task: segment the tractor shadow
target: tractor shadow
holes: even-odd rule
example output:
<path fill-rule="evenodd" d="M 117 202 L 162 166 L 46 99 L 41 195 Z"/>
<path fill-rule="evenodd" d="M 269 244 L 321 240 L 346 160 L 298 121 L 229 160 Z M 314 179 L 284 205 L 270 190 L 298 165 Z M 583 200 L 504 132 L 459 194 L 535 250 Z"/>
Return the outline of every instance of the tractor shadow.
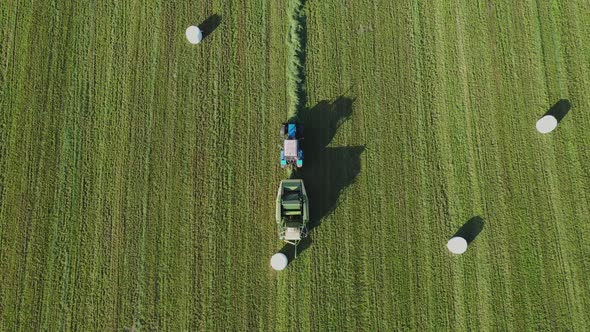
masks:
<path fill-rule="evenodd" d="M 569 100 L 565 99 L 561 99 L 551 107 L 544 115 L 545 116 L 550 115 L 556 118 L 557 122 L 559 123 L 563 120 L 570 110 L 571 108 L 571 104 Z"/>
<path fill-rule="evenodd" d="M 310 218 L 308 239 L 312 234 L 312 230 L 320 225 L 323 219 L 332 213 L 337 206 L 339 198 L 343 191 L 352 184 L 361 170 L 361 156 L 365 149 L 365 145 L 344 147 L 329 147 L 340 126 L 351 117 L 354 99 L 341 96 L 332 102 L 322 101 L 313 107 L 300 111 L 297 120 L 304 124 L 304 136 L 303 145 L 305 160 L 303 168 L 292 173 L 292 178 L 303 179 L 309 200 Z M 301 242 L 297 250 L 300 254 L 312 243 L 310 238 L 306 246 Z"/>
<path fill-rule="evenodd" d="M 469 245 L 474 240 L 480 233 L 483 230 L 485 222 L 483 218 L 479 216 L 476 216 L 471 218 L 462 226 L 459 229 L 452 237 L 460 237 L 466 240 Z"/>
<path fill-rule="evenodd" d="M 207 38 L 213 31 L 217 29 L 221 22 L 221 16 L 217 14 L 214 14 L 210 16 L 198 26 L 202 31 L 202 36 L 203 40 Z"/>

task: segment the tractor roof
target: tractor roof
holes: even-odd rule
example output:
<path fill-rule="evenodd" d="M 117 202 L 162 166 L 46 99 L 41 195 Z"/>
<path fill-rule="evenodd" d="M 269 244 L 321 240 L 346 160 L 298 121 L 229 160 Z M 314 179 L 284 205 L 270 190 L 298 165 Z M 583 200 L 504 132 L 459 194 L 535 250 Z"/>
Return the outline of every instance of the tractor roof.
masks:
<path fill-rule="evenodd" d="M 284 140 L 284 156 L 287 157 L 297 157 L 298 153 L 298 141 L 293 139 L 294 140 Z"/>

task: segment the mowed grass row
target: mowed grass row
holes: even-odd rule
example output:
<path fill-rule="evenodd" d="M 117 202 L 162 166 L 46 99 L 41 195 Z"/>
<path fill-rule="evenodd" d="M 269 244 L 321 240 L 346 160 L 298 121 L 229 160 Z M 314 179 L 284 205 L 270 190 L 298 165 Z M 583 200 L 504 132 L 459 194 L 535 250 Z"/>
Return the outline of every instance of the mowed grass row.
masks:
<path fill-rule="evenodd" d="M 361 170 L 354 182 L 340 195 L 338 208 L 314 230 L 313 244 L 282 278 L 303 280 L 288 294 L 303 303 L 307 294 L 298 289 L 311 287 L 311 327 L 318 329 L 329 326 L 345 330 L 369 329 L 466 330 L 496 329 L 517 330 L 529 329 L 574 330 L 586 328 L 589 290 L 587 257 L 590 252 L 586 239 L 590 232 L 587 188 L 590 182 L 588 142 L 588 62 L 590 42 L 584 22 L 590 14 L 590 8 L 583 2 L 504 2 L 457 5 L 419 2 L 409 3 L 324 1 L 308 3 L 308 40 L 307 83 L 310 106 L 341 95 L 353 99 L 351 119 L 339 129 L 331 146 L 338 147 L 366 145 L 360 157 Z M 446 241 L 473 216 L 481 216 L 486 222 L 483 231 L 463 256 L 453 257 L 445 250 Z M 543 136 L 535 132 L 535 121 L 560 99 L 568 99 L 574 106 L 556 132 Z M 355 167 L 355 160 L 335 158 L 322 185 L 332 187 L 346 167 Z"/>
<path fill-rule="evenodd" d="M 267 266 L 270 254 L 279 248 L 273 219 L 275 191 L 283 172 L 278 169 L 278 125 L 287 115 L 284 5 L 259 1 L 239 1 L 105 4 L 26 3 L 9 1 L 0 4 L 1 33 L 0 64 L 2 91 L 0 122 L 0 274 L 4 284 L 0 289 L 0 329 L 97 330 L 147 329 L 168 330 L 274 329 L 276 279 Z M 190 24 L 199 24 L 213 14 L 221 16 L 220 25 L 199 46 L 189 46 L 183 32 Z"/>

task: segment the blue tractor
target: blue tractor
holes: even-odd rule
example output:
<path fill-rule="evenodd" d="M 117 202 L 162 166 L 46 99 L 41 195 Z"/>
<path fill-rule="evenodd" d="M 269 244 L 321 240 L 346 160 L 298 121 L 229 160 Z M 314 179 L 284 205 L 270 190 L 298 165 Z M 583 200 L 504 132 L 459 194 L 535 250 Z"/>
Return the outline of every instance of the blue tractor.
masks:
<path fill-rule="evenodd" d="M 280 134 L 284 143 L 280 155 L 281 159 L 280 161 L 281 167 L 285 168 L 290 165 L 300 168 L 303 166 L 303 150 L 300 142 L 303 140 L 303 125 L 293 122 L 281 124 Z"/>

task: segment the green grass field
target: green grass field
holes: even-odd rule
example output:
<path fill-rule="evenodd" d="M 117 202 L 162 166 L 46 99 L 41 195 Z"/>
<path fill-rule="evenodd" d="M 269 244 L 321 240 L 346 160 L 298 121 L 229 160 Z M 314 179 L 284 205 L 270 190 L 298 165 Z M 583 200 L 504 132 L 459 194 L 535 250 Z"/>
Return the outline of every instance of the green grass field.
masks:
<path fill-rule="evenodd" d="M 243 0 L 122 2 L 5 0 L 0 5 L 0 330 L 11 330 L 328 331 L 530 331 L 585 331 L 590 325 L 590 22 L 589 1 L 473 1 L 307 0 L 299 21 L 291 18 L 288 1 Z M 295 109 L 306 127 L 306 165 L 301 173 L 309 193 L 314 227 L 297 259 L 282 273 L 270 269 L 269 258 L 284 247 L 277 237 L 274 216 L 276 189 L 289 173 L 279 168 L 279 126 Z M 462 256 L 452 256 L 445 247 L 447 240 L 474 216 L 484 219 L 484 227 Z M 541 136 L 534 123 L 555 105 L 572 105 L 555 132 Z M 187 26 L 205 21 L 212 31 L 200 45 L 190 46 L 183 35 Z M 294 53 L 288 37 L 295 21 L 304 49 Z M 292 73 L 293 56 L 299 56 L 301 72 Z"/>

